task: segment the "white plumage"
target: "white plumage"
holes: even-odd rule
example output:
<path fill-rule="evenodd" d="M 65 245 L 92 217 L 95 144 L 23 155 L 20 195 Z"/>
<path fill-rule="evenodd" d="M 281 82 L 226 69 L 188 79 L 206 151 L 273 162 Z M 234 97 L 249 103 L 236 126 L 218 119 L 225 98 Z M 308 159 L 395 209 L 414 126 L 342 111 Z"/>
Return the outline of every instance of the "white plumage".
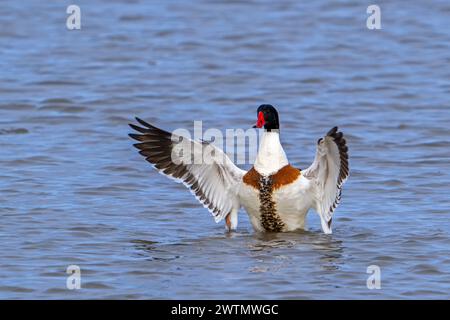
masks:
<path fill-rule="evenodd" d="M 300 171 L 291 167 L 281 144 L 278 130 L 266 130 L 261 141 L 259 151 L 251 173 L 237 168 L 222 150 L 205 142 L 193 141 L 185 137 L 176 136 L 155 127 L 137 118 L 141 126 L 129 125 L 141 134 L 130 134 L 130 136 L 140 142 L 134 145 L 159 172 L 187 186 L 196 197 L 212 214 L 217 222 L 225 218 L 228 229 L 236 229 L 238 212 L 241 207 L 245 207 L 255 231 L 290 231 L 306 228 L 305 217 L 310 208 L 314 208 L 320 216 L 323 231 L 328 234 L 332 232 L 331 225 L 332 215 L 340 200 L 342 186 L 348 176 L 348 159 L 346 143 L 341 132 L 337 132 L 337 126 L 329 131 L 327 135 L 319 140 L 314 161 L 308 169 Z"/>

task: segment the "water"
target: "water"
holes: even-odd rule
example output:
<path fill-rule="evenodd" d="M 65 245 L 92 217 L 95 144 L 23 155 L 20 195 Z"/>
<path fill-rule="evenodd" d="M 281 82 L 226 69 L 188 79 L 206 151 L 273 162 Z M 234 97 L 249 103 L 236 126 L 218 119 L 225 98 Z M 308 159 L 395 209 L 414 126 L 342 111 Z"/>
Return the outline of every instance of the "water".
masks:
<path fill-rule="evenodd" d="M 366 28 L 366 8 L 370 3 L 352 1 L 301 3 L 297 1 L 198 1 L 194 4 L 182 1 L 76 1 L 82 12 L 82 30 L 69 32 L 65 26 L 67 1 L 49 2 L 3 0 L 0 9 L 0 173 L 0 298 L 69 298 L 221 298 L 365 299 L 372 298 L 450 298 L 450 252 L 449 248 L 450 122 L 450 6 L 447 1 L 377 2 L 382 12 L 382 30 L 371 31 Z M 245 212 L 241 212 L 238 232 L 228 235 L 184 188 L 157 174 L 132 148 L 127 124 L 137 115 L 165 129 L 192 128 L 194 120 L 203 120 L 203 128 L 247 128 L 256 121 L 255 109 L 262 103 L 273 103 L 280 111 L 283 144 L 292 164 L 305 169 L 313 160 L 316 139 L 337 124 L 346 135 L 350 150 L 351 175 L 343 191 L 343 201 L 335 215 L 334 232 L 331 236 L 322 235 L 317 215 L 309 213 L 309 231 L 289 234 L 254 235 Z M 81 290 L 66 290 L 67 266 L 79 265 L 82 279 Z M 381 267 L 381 290 L 368 290 L 366 268 L 372 264 Z"/>

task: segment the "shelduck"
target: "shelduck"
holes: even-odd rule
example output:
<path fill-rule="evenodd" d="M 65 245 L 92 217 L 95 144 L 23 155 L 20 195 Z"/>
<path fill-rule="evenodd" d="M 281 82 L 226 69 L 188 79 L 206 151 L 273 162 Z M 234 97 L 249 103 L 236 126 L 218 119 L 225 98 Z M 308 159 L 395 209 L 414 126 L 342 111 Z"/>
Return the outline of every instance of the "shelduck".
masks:
<path fill-rule="evenodd" d="M 253 228 L 259 232 L 286 232 L 306 228 L 305 219 L 309 209 L 313 208 L 320 217 L 322 230 L 326 234 L 331 234 L 333 214 L 340 201 L 342 188 L 349 174 L 348 149 L 342 132 L 339 132 L 337 127 L 332 128 L 326 135 L 318 140 L 315 158 L 310 167 L 304 170 L 297 169 L 290 164 L 280 142 L 279 118 L 277 110 L 271 105 L 263 104 L 257 110 L 257 122 L 254 127 L 264 129 L 256 159 L 252 168 L 247 172 L 237 167 L 222 150 L 204 141 L 195 141 L 182 137 L 175 137 L 170 133 L 160 129 L 136 117 L 138 125 L 130 124 L 131 128 L 139 132 L 129 136 L 138 141 L 135 146 L 140 152 L 159 172 L 184 184 L 211 213 L 217 222 L 225 220 L 226 227 L 229 231 L 237 229 L 239 208 L 243 207 L 247 211 Z M 190 161 L 192 154 L 186 155 L 178 150 L 189 150 L 193 153 L 203 151 L 206 147 L 213 148 L 214 152 L 209 153 L 209 160 L 202 163 Z"/>

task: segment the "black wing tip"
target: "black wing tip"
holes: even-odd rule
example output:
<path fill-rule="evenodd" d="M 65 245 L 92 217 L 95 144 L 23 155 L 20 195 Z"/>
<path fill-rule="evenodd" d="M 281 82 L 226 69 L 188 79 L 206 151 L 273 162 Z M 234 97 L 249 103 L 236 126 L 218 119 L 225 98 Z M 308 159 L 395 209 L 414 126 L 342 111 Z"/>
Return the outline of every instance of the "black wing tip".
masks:
<path fill-rule="evenodd" d="M 141 135 L 132 133 L 131 133 L 127 135 L 129 136 L 129 137 L 135 140 L 140 141 L 141 139 L 140 140 Z"/>
<path fill-rule="evenodd" d="M 136 125 L 132 123 L 127 124 L 130 125 L 128 126 L 137 131 L 138 131 L 137 128 L 141 128 Z"/>
<path fill-rule="evenodd" d="M 136 116 L 134 117 L 135 119 L 138 123 L 139 124 L 145 127 L 150 129 L 155 128 L 155 127 L 147 122 Z M 136 127 L 138 127 L 134 124 L 130 123 L 128 125 L 134 129 Z"/>
<path fill-rule="evenodd" d="M 132 123 L 128 123 L 129 127 L 140 134 L 130 133 L 129 136 L 133 139 L 140 141 L 142 140 L 142 136 L 150 132 L 154 127 L 138 117 L 135 117 L 136 121 L 142 126 Z"/>
<path fill-rule="evenodd" d="M 327 136 L 330 136 L 334 141 L 338 147 L 341 160 L 341 178 L 347 177 L 349 172 L 348 161 L 348 149 L 346 141 L 343 132 L 339 131 L 337 126 L 335 126 L 328 132 Z"/>
<path fill-rule="evenodd" d="M 337 126 L 334 126 L 327 134 L 327 136 L 329 136 L 333 138 L 335 142 L 339 145 L 345 145 L 346 141 L 345 141 L 343 132 L 339 130 Z"/>
<path fill-rule="evenodd" d="M 156 128 L 147 122 L 143 120 L 138 117 L 135 117 L 136 121 L 143 126 L 150 129 Z"/>
<path fill-rule="evenodd" d="M 128 126 L 134 130 L 140 132 L 142 132 L 143 128 L 142 128 L 137 125 L 133 123 L 128 123 Z M 140 122 L 144 120 L 142 120 L 137 117 L 135 117 L 135 119 L 138 123 L 142 123 Z"/>
<path fill-rule="evenodd" d="M 328 131 L 327 136 L 332 136 L 337 133 L 338 129 L 338 127 L 336 126 L 334 127 Z"/>
<path fill-rule="evenodd" d="M 135 121 L 136 121 L 140 124 L 142 124 L 142 122 L 146 122 L 140 118 L 136 116 L 134 117 Z"/>

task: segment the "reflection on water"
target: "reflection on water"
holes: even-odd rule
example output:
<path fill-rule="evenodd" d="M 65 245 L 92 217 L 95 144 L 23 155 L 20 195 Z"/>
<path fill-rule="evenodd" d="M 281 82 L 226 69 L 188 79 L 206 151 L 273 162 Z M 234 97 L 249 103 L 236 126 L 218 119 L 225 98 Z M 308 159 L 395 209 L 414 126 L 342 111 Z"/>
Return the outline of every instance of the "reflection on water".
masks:
<path fill-rule="evenodd" d="M 191 267 L 193 261 L 199 260 L 207 264 L 220 261 L 220 265 L 224 268 L 233 268 L 236 264 L 247 266 L 242 271 L 249 275 L 253 274 L 266 273 L 270 276 L 285 278 L 300 261 L 309 260 L 306 265 L 303 261 L 303 266 L 316 264 L 317 272 L 337 272 L 342 264 L 343 247 L 342 242 L 316 232 L 302 231 L 282 234 L 271 233 L 263 234 L 242 233 L 238 232 L 226 233 L 222 236 L 212 236 L 205 238 L 186 239 L 181 243 L 173 243 L 169 244 L 146 240 L 133 240 L 132 243 L 135 247 L 137 256 L 148 261 L 164 261 L 171 264 L 171 267 L 177 270 L 184 270 Z M 205 274 L 198 274 L 195 276 L 199 282 Z M 220 260 L 221 251 L 224 256 Z M 236 241 L 230 243 L 231 238 Z M 229 260 L 230 255 L 234 258 Z M 245 247 L 241 246 L 245 242 Z"/>
<path fill-rule="evenodd" d="M 195 3 L 176 1 L 121 1 L 107 2 L 98 0 L 81 3 L 82 29 L 74 32 L 65 30 L 65 5 L 58 2 L 31 0 L 24 2 L 3 0 L 0 11 L 5 29 L 0 31 L 0 237 L 0 298 L 139 298 L 296 299 L 449 298 L 450 242 L 449 208 L 450 162 L 450 30 L 448 26 L 449 1 L 407 2 L 380 1 L 383 30 L 371 31 L 365 27 L 366 6 L 358 1 L 282 1 L 199 1 Z M 255 122 L 255 110 L 261 103 L 273 103 L 280 111 L 281 139 L 292 165 L 305 169 L 313 160 L 316 140 L 336 124 L 345 133 L 349 148 L 351 173 L 335 216 L 333 235 L 322 235 L 317 214 L 308 215 L 309 231 L 281 234 L 254 234 L 245 212 L 240 212 L 238 232 L 227 234 L 183 187 L 157 174 L 134 150 L 127 125 L 136 115 L 165 129 L 192 128 L 195 120 L 203 120 L 203 129 L 246 129 Z M 81 267 L 82 290 L 66 290 L 66 267 L 75 264 Z M 367 290 L 366 283 L 370 264 L 381 267 L 381 290 Z"/>
<path fill-rule="evenodd" d="M 275 254 L 286 249 L 292 249 L 287 251 L 292 253 L 293 249 L 298 250 L 301 257 L 302 252 L 314 252 L 319 254 L 319 262 L 321 267 L 325 270 L 335 270 L 339 268 L 339 260 L 342 256 L 343 248 L 342 241 L 336 240 L 329 236 L 315 232 L 305 231 L 298 231 L 294 232 L 279 234 L 281 233 L 259 233 L 254 236 L 259 242 L 253 243 L 249 246 L 250 252 L 263 253 L 272 253 L 278 259 L 282 261 L 281 266 L 286 265 L 285 261 L 291 258 L 288 256 Z M 280 266 L 278 270 L 283 269 Z"/>

